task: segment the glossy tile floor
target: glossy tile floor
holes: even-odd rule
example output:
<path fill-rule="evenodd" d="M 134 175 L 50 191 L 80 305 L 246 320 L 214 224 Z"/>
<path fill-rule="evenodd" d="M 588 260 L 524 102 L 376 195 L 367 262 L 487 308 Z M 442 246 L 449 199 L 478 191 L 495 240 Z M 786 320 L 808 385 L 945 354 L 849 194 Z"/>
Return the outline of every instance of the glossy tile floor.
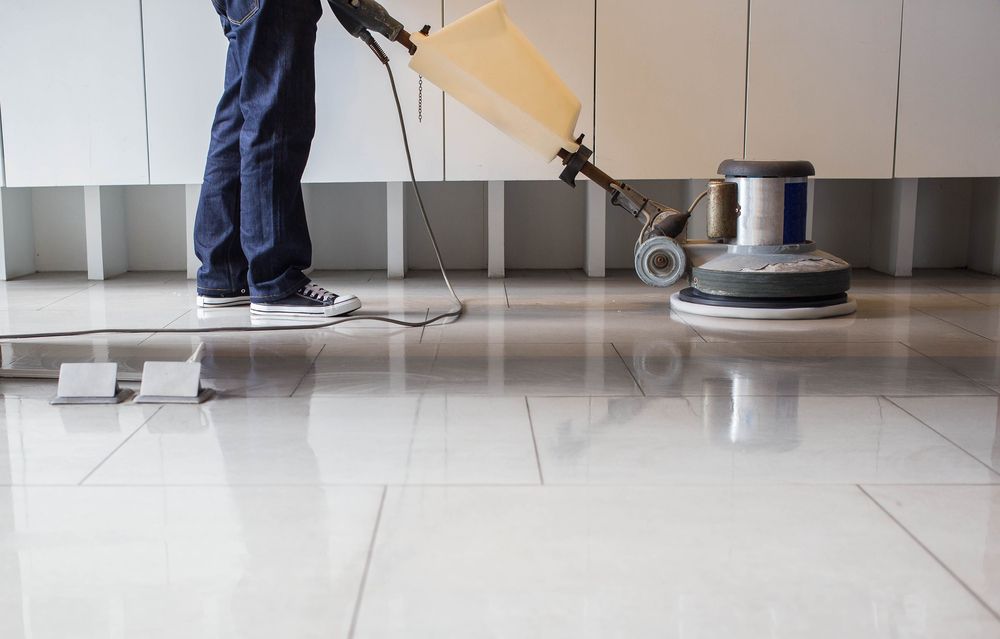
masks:
<path fill-rule="evenodd" d="M 247 310 L 195 311 L 192 286 L 178 274 L 132 274 L 98 285 L 73 274 L 46 274 L 0 285 L 0 333 L 113 326 L 152 329 L 136 335 L 1 344 L 5 368 L 54 369 L 66 361 L 116 361 L 133 374 L 148 360 L 184 360 L 203 342 L 206 383 L 221 394 L 206 406 L 50 407 L 54 382 L 3 382 L 0 416 L 0 639 L 211 638 L 742 638 L 1000 638 L 1000 280 L 966 272 L 928 272 L 903 281 L 863 271 L 856 274 L 857 317 L 800 323 L 716 321 L 673 315 L 664 292 L 645 288 L 628 272 L 593 281 L 576 272 L 515 273 L 505 282 L 466 272 L 455 277 L 470 312 L 461 323 L 408 330 L 366 322 L 320 331 L 171 336 L 161 329 L 251 325 Z M 362 296 L 369 312 L 419 320 L 448 307 L 441 285 L 431 273 L 392 283 L 377 273 L 322 273 L 318 281 Z"/>

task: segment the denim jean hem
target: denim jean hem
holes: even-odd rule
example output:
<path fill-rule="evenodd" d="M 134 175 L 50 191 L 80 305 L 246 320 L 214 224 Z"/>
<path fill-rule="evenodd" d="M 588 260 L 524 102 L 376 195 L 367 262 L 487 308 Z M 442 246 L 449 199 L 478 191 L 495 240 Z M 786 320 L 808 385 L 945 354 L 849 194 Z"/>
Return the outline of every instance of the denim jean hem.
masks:
<path fill-rule="evenodd" d="M 220 297 L 243 297 L 249 294 L 249 288 L 237 289 L 216 289 L 197 286 L 197 294 L 201 296 Z"/>
<path fill-rule="evenodd" d="M 259 289 L 251 291 L 251 301 L 254 303 L 265 303 L 277 301 L 285 298 L 293 294 L 311 282 L 310 278 L 303 274 L 298 278 L 282 278 L 278 283 L 268 286 L 268 290 L 276 290 L 280 292 L 272 294 L 260 294 Z M 287 282 L 293 282 L 289 285 Z"/>

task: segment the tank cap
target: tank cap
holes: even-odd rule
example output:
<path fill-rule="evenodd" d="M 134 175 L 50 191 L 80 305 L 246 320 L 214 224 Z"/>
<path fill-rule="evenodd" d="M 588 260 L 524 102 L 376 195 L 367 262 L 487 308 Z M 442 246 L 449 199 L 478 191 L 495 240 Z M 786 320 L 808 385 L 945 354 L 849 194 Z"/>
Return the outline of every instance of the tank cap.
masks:
<path fill-rule="evenodd" d="M 764 161 L 742 160 L 726 160 L 719 166 L 718 173 L 727 177 L 768 178 L 799 178 L 815 176 L 816 172 L 812 163 L 808 161 Z"/>

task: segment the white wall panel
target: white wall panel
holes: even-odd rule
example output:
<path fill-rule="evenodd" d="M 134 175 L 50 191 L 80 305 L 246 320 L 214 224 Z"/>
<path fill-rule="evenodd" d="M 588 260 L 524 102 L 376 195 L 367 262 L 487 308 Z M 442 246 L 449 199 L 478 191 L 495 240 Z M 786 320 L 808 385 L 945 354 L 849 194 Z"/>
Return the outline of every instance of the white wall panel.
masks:
<path fill-rule="evenodd" d="M 384 184 L 374 183 L 354 184 L 324 184 L 308 185 L 303 189 L 309 228 L 313 245 L 313 267 L 323 270 L 381 270 L 387 267 L 387 245 L 386 188 Z"/>
<path fill-rule="evenodd" d="M 185 208 L 185 186 L 144 186 L 125 188 L 124 201 L 126 220 L 128 271 L 183 271 L 186 267 L 187 245 L 192 242 L 186 231 Z"/>
<path fill-rule="evenodd" d="M 0 280 L 8 280 L 35 272 L 35 248 L 33 222 L 31 189 L 20 189 L 0 188 Z M 0 306 L 4 302 L 0 300 Z"/>
<path fill-rule="evenodd" d="M 488 265 L 487 226 L 487 183 L 465 182 L 450 184 L 426 184 L 420 189 L 439 244 L 445 266 L 450 269 L 486 269 Z M 437 270 L 437 263 L 420 213 L 419 206 L 412 188 L 404 185 L 404 192 L 406 213 L 407 259 L 409 268 L 416 270 Z"/>
<path fill-rule="evenodd" d="M 746 157 L 760 159 L 807 159 L 813 161 L 820 177 L 845 178 L 887 178 L 892 176 L 902 0 L 753 0 L 751 5 Z"/>
<path fill-rule="evenodd" d="M 88 271 L 87 254 L 84 189 L 75 187 L 36 188 L 31 195 L 32 202 L 35 267 L 39 272 L 62 271 Z"/>
<path fill-rule="evenodd" d="M 828 180 L 820 179 L 812 183 L 814 194 L 814 218 L 812 238 L 822 250 L 827 251 L 847 261 L 855 268 L 868 268 L 871 259 L 872 245 L 872 223 L 875 185 L 880 183 L 869 180 Z"/>
<path fill-rule="evenodd" d="M 996 35 L 1000 21 L 1000 3 L 996 0 L 906 0 L 904 9 L 899 98 L 896 173 L 897 177 L 983 177 L 1000 176 L 1000 40 Z"/>
<path fill-rule="evenodd" d="M 3 120 L 2 103 L 0 103 L 0 188 L 5 187 L 6 185 L 6 174 L 4 158 L 3 141 Z"/>
<path fill-rule="evenodd" d="M 519 182 L 508 184 L 506 194 L 506 228 L 505 236 L 507 240 L 506 261 L 508 269 L 581 269 L 584 265 L 586 226 L 586 209 L 587 189 L 582 187 L 574 190 L 558 182 Z"/>
<path fill-rule="evenodd" d="M 135 184 L 148 182 L 140 9 L 139 0 L 89 0 L 85 3 L 71 0 L 4 0 L 0 25 L 0 101 L 3 105 L 5 158 L 8 186 Z"/>
<path fill-rule="evenodd" d="M 142 0 L 149 129 L 150 176 L 152 184 L 198 184 L 202 182 L 214 113 L 222 92 L 228 42 L 224 34 L 219 17 L 209 0 Z"/>
<path fill-rule="evenodd" d="M 973 196 L 969 243 L 969 268 L 994 275 L 1000 275 L 1000 179 L 975 179 L 973 183 Z"/>
<path fill-rule="evenodd" d="M 512 19 L 542 53 L 583 104 L 577 133 L 587 134 L 587 146 L 593 146 L 594 90 L 594 0 L 506 0 L 505 4 Z M 505 135 L 464 106 L 449 97 L 446 101 L 446 175 L 448 180 L 556 180 L 563 169 L 558 161 L 546 165 L 545 159 Z M 486 4 L 485 0 L 446 0 L 445 5 L 446 24 L 452 22 Z"/>
<path fill-rule="evenodd" d="M 317 100 L 318 112 L 317 133 L 305 178 L 306 182 L 356 182 L 405 181 L 409 179 L 397 116 L 387 75 L 381 64 L 361 41 L 349 36 L 327 7 L 326 14 L 320 24 L 317 51 Z M 391 59 L 406 119 L 418 180 L 443 180 L 443 110 L 442 93 L 427 82 L 424 87 L 423 122 L 418 119 L 418 76 L 408 69 L 409 55 L 401 46 L 380 40 Z M 441 0 L 385 0 L 385 7 L 411 31 L 417 31 L 426 23 L 438 29 L 441 21 Z"/>
<path fill-rule="evenodd" d="M 597 65 L 597 160 L 604 170 L 621 179 L 681 179 L 714 176 L 721 160 L 743 157 L 747 27 L 747 0 L 598 0 Z"/>
<path fill-rule="evenodd" d="M 969 241 L 972 220 L 974 183 L 972 179 L 921 179 L 917 209 L 914 243 L 914 268 L 966 268 L 969 264 Z M 981 229 L 985 234 L 989 229 Z"/>

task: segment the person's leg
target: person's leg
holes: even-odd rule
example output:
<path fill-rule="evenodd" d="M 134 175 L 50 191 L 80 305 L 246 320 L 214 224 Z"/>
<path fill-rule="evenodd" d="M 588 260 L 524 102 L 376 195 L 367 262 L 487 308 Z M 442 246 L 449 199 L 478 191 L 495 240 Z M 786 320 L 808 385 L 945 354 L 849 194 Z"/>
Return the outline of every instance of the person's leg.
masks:
<path fill-rule="evenodd" d="M 242 76 L 242 68 L 235 43 L 235 33 L 229 20 L 222 16 L 223 29 L 230 42 L 227 60 L 224 91 L 217 108 L 194 230 L 195 252 L 202 264 L 197 274 L 197 284 L 200 306 L 214 306 L 248 302 L 248 265 L 240 243 L 241 158 L 240 153 L 240 137 L 244 121 L 239 101 Z"/>
<path fill-rule="evenodd" d="M 249 283 L 253 301 L 264 303 L 282 299 L 302 289 L 310 281 L 303 273 L 311 265 L 312 247 L 306 220 L 301 187 L 301 180 L 310 151 L 316 123 L 315 88 L 315 46 L 318 21 L 322 14 L 321 0 L 251 0 L 241 3 L 257 12 L 235 27 L 236 45 L 243 70 L 239 100 L 244 120 L 240 143 L 242 188 L 240 229 L 243 251 L 249 262 Z"/>

